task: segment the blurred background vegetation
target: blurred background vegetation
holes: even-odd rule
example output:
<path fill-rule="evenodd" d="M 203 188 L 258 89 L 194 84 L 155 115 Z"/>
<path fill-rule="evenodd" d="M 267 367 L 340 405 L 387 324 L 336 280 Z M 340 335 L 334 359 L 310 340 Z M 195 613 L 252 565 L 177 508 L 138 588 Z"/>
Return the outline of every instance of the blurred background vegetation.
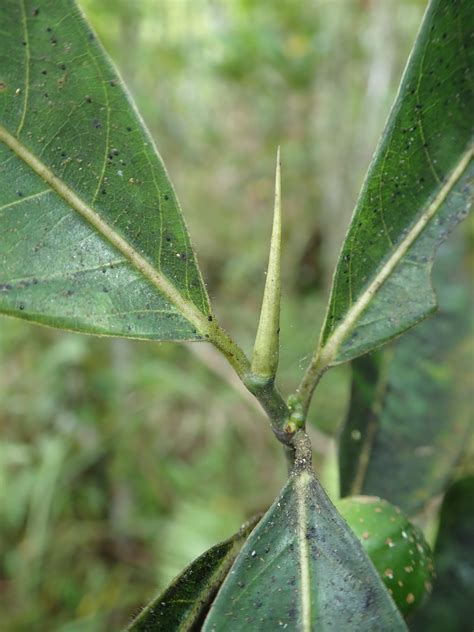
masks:
<path fill-rule="evenodd" d="M 248 351 L 252 346 L 261 298 L 270 231 L 276 146 L 282 144 L 284 215 L 284 294 L 282 332 L 281 382 L 286 393 L 297 385 L 321 325 L 332 270 L 360 185 L 384 123 L 425 6 L 424 0 L 277 0 L 81 0 L 81 5 L 124 77 L 152 133 L 176 186 L 211 296 L 222 322 Z M 204 345 L 151 344 L 68 334 L 2 318 L 0 326 L 0 600 L 1 630 L 118 630 L 143 603 L 204 549 L 235 531 L 242 521 L 271 502 L 283 479 L 285 464 L 257 406 L 241 393 L 225 363 Z M 317 469 L 334 493 L 334 436 L 346 410 L 350 374 L 344 366 L 325 377 L 314 402 L 312 417 Z"/>

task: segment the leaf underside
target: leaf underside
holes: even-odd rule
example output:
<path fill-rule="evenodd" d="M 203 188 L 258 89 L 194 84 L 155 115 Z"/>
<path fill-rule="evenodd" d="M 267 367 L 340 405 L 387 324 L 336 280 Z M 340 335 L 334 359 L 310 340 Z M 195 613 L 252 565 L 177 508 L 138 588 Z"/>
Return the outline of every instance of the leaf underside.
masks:
<path fill-rule="evenodd" d="M 474 14 L 470 0 L 431 0 L 384 132 L 369 169 L 338 263 L 320 344 L 325 366 L 347 361 L 384 343 L 416 324 L 435 309 L 437 303 L 430 282 L 431 267 L 437 247 L 457 223 L 466 216 L 473 197 L 474 166 L 473 162 L 474 56 L 472 37 Z"/>
<path fill-rule="evenodd" d="M 249 537 L 217 595 L 203 626 L 205 632 L 213 632 L 284 629 L 303 632 L 318 631 L 390 631 L 407 630 L 395 605 L 355 536 L 339 515 L 312 473 L 308 469 L 296 474 L 292 474 L 280 495 Z"/>
<path fill-rule="evenodd" d="M 156 597 L 138 616 L 127 629 L 131 632 L 181 632 L 198 629 L 200 620 L 209 608 L 213 598 L 245 541 L 257 523 L 261 516 L 257 516 L 242 526 L 238 533 L 229 539 L 211 548 L 188 566 L 172 583 L 164 592 Z"/>
<path fill-rule="evenodd" d="M 463 244 L 456 240 L 444 246 L 437 263 L 434 276 L 440 302 L 440 311 L 433 317 L 399 340 L 390 349 L 354 360 L 351 401 L 339 445 L 341 496 L 359 494 L 378 495 L 401 507 L 407 513 L 413 515 L 443 490 L 466 445 L 471 426 L 470 412 L 472 387 L 469 378 L 472 361 L 472 306 L 462 264 Z"/>
<path fill-rule="evenodd" d="M 164 166 L 115 69 L 72 0 L 2 0 L 0 14 L 0 312 L 57 327 L 97 334 L 156 339 L 192 339 L 201 337 L 195 326 L 209 313 L 208 299 L 194 256 L 178 202 Z"/>

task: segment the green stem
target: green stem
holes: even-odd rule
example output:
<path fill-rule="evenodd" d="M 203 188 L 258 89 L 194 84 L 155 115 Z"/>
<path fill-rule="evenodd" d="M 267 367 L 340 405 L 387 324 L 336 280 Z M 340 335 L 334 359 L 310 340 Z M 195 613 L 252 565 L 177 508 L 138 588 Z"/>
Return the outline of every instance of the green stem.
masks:
<path fill-rule="evenodd" d="M 229 363 L 234 369 L 241 380 L 241 381 L 245 383 L 245 377 L 250 371 L 250 362 L 241 348 L 218 323 L 214 319 L 212 326 L 208 329 L 209 333 L 207 339 L 225 356 Z"/>
<path fill-rule="evenodd" d="M 320 353 L 314 355 L 310 363 L 296 392 L 296 396 L 302 407 L 304 415 L 304 419 L 306 419 L 314 391 L 320 380 L 329 367 L 322 359 Z"/>
<path fill-rule="evenodd" d="M 288 407 L 279 391 L 276 387 L 273 379 L 264 378 L 254 375 L 251 371 L 251 365 L 244 352 L 225 330 L 214 321 L 209 331 L 209 340 L 227 359 L 247 389 L 256 397 L 268 416 L 273 431 L 278 440 L 286 446 L 290 445 L 293 433 L 285 431 L 290 415 Z"/>
<path fill-rule="evenodd" d="M 286 428 L 291 414 L 288 407 L 279 391 L 275 385 L 273 378 L 263 378 L 249 372 L 244 378 L 243 382 L 247 388 L 258 400 L 269 417 L 273 431 L 278 440 L 285 445 L 290 445 L 293 432 L 287 432 Z"/>
<path fill-rule="evenodd" d="M 277 388 L 273 378 L 266 378 L 252 374 L 250 363 L 242 349 L 214 319 L 209 339 L 221 352 L 227 359 L 234 369 L 247 389 L 256 397 L 268 416 L 274 435 L 283 445 L 288 467 L 290 473 L 304 462 L 311 463 L 311 445 L 308 437 L 301 426 L 297 427 L 291 422 L 292 412 Z M 312 371 L 307 377 L 307 383 L 303 380 L 302 384 L 305 388 L 304 393 L 307 393 L 306 402 L 306 413 L 316 382 Z"/>

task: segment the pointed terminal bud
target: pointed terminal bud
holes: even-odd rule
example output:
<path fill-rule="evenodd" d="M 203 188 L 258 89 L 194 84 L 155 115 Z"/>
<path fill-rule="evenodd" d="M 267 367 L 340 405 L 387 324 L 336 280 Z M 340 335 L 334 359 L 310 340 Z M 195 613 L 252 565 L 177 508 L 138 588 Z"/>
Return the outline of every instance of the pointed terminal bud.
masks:
<path fill-rule="evenodd" d="M 266 280 L 259 324 L 253 351 L 251 370 L 254 375 L 266 378 L 274 378 L 278 366 L 279 352 L 280 308 L 281 284 L 281 179 L 280 148 L 278 146 L 275 185 L 275 199 L 272 234 Z"/>

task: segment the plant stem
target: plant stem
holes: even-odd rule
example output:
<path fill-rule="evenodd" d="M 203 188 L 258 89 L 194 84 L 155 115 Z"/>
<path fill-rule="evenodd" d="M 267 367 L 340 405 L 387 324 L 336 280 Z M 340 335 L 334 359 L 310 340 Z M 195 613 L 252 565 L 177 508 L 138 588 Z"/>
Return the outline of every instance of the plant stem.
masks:
<path fill-rule="evenodd" d="M 215 317 L 212 325 L 209 329 L 208 340 L 210 342 L 224 355 L 229 363 L 234 369 L 243 383 L 246 375 L 250 373 L 250 363 L 244 352 L 240 347 L 230 336 L 217 322 Z"/>
<path fill-rule="evenodd" d="M 323 359 L 320 353 L 316 353 L 313 357 L 310 363 L 296 392 L 296 396 L 302 407 L 305 419 L 306 419 L 314 391 L 320 380 L 328 368 L 328 364 Z"/>
<path fill-rule="evenodd" d="M 293 465 L 292 472 L 296 474 L 302 471 L 312 469 L 312 449 L 311 442 L 305 431 L 302 429 L 295 433 L 292 441 L 293 451 Z"/>
<path fill-rule="evenodd" d="M 251 373 L 249 373 L 244 377 L 243 381 L 248 390 L 256 397 L 269 417 L 273 431 L 278 440 L 285 445 L 290 445 L 294 432 L 288 432 L 285 430 L 291 413 L 281 394 L 275 385 L 273 377 L 270 379 L 262 378 Z"/>
<path fill-rule="evenodd" d="M 278 440 L 286 446 L 290 445 L 293 433 L 284 431 L 291 413 L 288 407 L 276 386 L 273 378 L 267 379 L 252 374 L 250 362 L 241 348 L 218 323 L 214 320 L 209 331 L 209 341 L 224 355 L 248 390 L 256 397 L 268 416 L 273 431 Z"/>

